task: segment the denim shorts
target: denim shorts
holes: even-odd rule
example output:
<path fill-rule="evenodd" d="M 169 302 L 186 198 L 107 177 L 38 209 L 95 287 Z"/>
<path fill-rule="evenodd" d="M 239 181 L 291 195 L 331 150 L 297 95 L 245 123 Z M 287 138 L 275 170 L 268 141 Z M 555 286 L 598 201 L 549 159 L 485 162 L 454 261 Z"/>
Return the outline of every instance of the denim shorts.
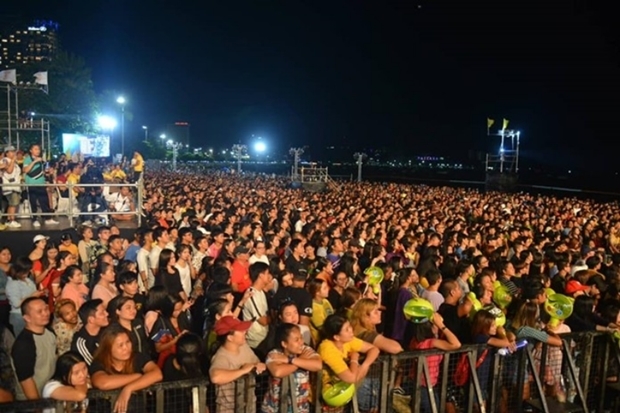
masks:
<path fill-rule="evenodd" d="M 379 377 L 366 377 L 356 391 L 356 395 L 357 397 L 359 410 L 364 411 L 368 411 L 379 408 L 380 400 L 381 381 Z"/>

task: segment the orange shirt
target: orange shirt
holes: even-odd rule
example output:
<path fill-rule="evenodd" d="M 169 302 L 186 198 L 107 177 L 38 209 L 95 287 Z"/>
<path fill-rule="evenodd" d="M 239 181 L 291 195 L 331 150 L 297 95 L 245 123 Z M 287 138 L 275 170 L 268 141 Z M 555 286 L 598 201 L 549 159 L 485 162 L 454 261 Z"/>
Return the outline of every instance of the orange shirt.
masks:
<path fill-rule="evenodd" d="M 232 265 L 231 278 L 231 284 L 236 284 L 238 287 L 238 292 L 242 293 L 249 288 L 252 284 L 249 274 L 249 263 L 243 263 L 237 260 L 235 260 Z"/>

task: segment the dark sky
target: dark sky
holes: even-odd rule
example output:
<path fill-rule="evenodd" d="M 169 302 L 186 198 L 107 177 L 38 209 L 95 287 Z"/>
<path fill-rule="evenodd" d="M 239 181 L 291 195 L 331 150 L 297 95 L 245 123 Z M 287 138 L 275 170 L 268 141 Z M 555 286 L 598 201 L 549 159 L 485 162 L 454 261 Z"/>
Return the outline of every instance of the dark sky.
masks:
<path fill-rule="evenodd" d="M 522 146 L 525 158 L 561 163 L 565 158 L 602 168 L 611 157 L 610 145 L 615 145 L 620 103 L 620 66 L 618 32 L 613 29 L 612 6 L 586 6 L 585 1 L 478 0 L 474 1 L 413 0 L 389 1 L 274 1 L 99 0 L 38 2 L 20 0 L 13 10 L 28 16 L 56 19 L 60 23 L 63 47 L 85 57 L 92 69 L 96 89 L 123 91 L 136 118 L 127 128 L 137 135 L 144 123 L 155 133 L 168 121 L 183 120 L 191 122 L 193 144 L 218 147 L 240 141 L 248 144 L 251 134 L 260 135 L 278 148 L 306 145 L 316 147 L 346 141 L 354 150 L 389 145 L 413 153 L 459 154 L 496 147 L 497 141 L 486 137 L 486 117 L 507 118 L 523 133 Z"/>

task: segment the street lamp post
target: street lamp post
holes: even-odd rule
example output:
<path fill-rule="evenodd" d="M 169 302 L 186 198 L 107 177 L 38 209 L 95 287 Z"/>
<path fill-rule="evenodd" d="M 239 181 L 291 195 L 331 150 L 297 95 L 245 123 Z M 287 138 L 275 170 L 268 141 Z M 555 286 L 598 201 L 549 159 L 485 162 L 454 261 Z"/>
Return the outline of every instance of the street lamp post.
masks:
<path fill-rule="evenodd" d="M 232 153 L 237 160 L 237 172 L 240 173 L 241 171 L 241 159 L 243 155 L 247 148 L 245 145 L 237 144 L 236 144 L 232 146 Z"/>
<path fill-rule="evenodd" d="M 121 155 L 125 156 L 124 155 L 124 147 L 125 129 L 125 125 L 124 118 L 125 120 L 124 110 L 126 101 L 124 97 L 120 96 L 116 99 L 117 103 L 121 105 Z"/>
<path fill-rule="evenodd" d="M 146 126 L 142 126 L 143 131 L 144 129 L 145 137 L 145 142 L 149 141 L 148 140 L 148 127 Z"/>
<path fill-rule="evenodd" d="M 294 182 L 298 180 L 298 165 L 300 156 L 304 153 L 304 152 L 303 148 L 291 148 L 288 153 L 294 156 L 294 165 L 293 172 L 292 176 Z"/>
<path fill-rule="evenodd" d="M 358 166 L 358 174 L 357 181 L 360 182 L 362 181 L 362 170 L 363 160 L 368 156 L 364 153 L 360 153 L 358 152 L 354 154 L 354 157 Z"/>

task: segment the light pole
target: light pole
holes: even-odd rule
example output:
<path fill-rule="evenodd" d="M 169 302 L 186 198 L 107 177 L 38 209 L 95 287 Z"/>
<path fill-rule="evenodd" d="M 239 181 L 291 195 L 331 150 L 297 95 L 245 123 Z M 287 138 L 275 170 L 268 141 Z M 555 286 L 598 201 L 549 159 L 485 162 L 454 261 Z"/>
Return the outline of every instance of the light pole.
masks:
<path fill-rule="evenodd" d="M 144 130 L 145 136 L 145 142 L 149 141 L 148 140 L 148 127 L 143 125 L 142 128 Z"/>
<path fill-rule="evenodd" d="M 159 138 L 161 139 L 162 147 L 164 146 L 164 140 L 166 139 L 166 135 L 164 134 L 160 134 Z"/>
<path fill-rule="evenodd" d="M 364 153 L 362 153 L 358 152 L 354 154 L 354 157 L 358 166 L 358 174 L 357 181 L 361 183 L 362 177 L 362 170 L 363 160 L 368 156 Z"/>
<path fill-rule="evenodd" d="M 241 171 L 241 159 L 243 155 L 243 154 L 247 149 L 246 145 L 236 144 L 232 147 L 232 151 L 233 156 L 237 159 L 237 172 L 240 173 Z"/>
<path fill-rule="evenodd" d="M 119 96 L 116 101 L 117 103 L 121 105 L 121 155 L 125 156 L 124 155 L 124 137 L 125 131 L 124 114 L 124 110 L 126 101 L 124 97 L 123 96 Z"/>
<path fill-rule="evenodd" d="M 303 148 L 292 148 L 289 150 L 289 154 L 294 156 L 293 180 L 295 182 L 298 178 L 298 168 L 299 158 L 304 152 Z"/>
<path fill-rule="evenodd" d="M 168 147 L 172 148 L 172 167 L 173 171 L 177 171 L 177 163 L 178 149 L 184 146 L 180 143 L 173 142 L 172 140 L 168 140 L 166 143 Z"/>

